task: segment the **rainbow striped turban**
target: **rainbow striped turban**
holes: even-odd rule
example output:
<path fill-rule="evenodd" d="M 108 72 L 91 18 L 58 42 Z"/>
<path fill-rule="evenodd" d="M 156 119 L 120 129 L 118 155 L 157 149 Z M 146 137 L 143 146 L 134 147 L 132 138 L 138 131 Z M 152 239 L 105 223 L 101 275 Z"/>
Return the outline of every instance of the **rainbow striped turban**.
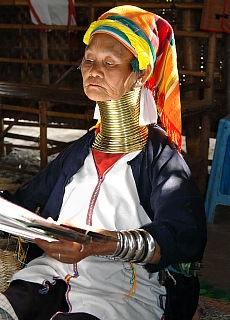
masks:
<path fill-rule="evenodd" d="M 100 16 L 98 20 L 92 23 L 86 32 L 83 41 L 87 46 L 91 37 L 96 33 L 103 33 L 108 34 L 114 37 L 133 53 L 136 58 L 131 63 L 133 70 L 137 73 L 151 65 L 152 71 L 151 75 L 143 87 L 151 93 L 153 103 L 151 104 L 151 99 L 147 99 L 148 109 L 157 107 L 157 111 L 162 127 L 167 131 L 169 138 L 177 144 L 180 151 L 181 147 L 181 110 L 179 84 L 179 79 L 177 65 L 177 57 L 173 30 L 171 26 L 166 20 L 155 14 L 144 10 L 135 6 L 127 5 L 116 7 L 106 12 Z"/>

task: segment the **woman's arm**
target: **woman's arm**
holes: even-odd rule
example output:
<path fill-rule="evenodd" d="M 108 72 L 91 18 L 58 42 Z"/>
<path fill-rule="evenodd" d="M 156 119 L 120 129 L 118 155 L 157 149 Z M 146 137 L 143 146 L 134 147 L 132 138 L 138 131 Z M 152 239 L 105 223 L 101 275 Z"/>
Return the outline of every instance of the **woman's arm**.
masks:
<path fill-rule="evenodd" d="M 71 264 L 76 263 L 89 256 L 95 255 L 108 256 L 113 256 L 117 248 L 120 244 L 118 237 L 116 241 L 111 241 L 103 243 L 93 241 L 85 245 L 82 245 L 76 242 L 66 241 L 68 240 L 63 240 L 52 242 L 45 241 L 40 239 L 36 239 L 35 242 L 40 248 L 53 258 L 62 262 Z M 155 242 L 155 248 L 154 253 L 151 259 L 147 263 L 158 263 L 160 260 L 160 249 L 159 245 Z M 118 232 L 112 231 L 101 230 L 100 232 L 113 237 L 116 238 Z M 146 249 L 148 248 L 146 243 Z M 132 261 L 135 262 L 140 262 L 138 261 Z"/>

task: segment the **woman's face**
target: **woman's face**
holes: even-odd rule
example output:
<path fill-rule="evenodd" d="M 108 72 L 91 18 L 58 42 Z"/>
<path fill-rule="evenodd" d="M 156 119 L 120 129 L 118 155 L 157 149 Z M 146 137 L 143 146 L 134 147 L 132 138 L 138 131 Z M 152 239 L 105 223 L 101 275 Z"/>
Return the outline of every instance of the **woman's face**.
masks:
<path fill-rule="evenodd" d="M 91 40 L 85 51 L 84 60 L 82 66 L 83 87 L 85 93 L 89 99 L 96 101 L 100 101 L 117 100 L 127 92 L 133 89 L 135 83 L 138 77 L 132 70 L 130 63 L 134 58 L 133 54 L 127 49 L 117 40 L 111 36 L 104 34 L 94 34 Z"/>

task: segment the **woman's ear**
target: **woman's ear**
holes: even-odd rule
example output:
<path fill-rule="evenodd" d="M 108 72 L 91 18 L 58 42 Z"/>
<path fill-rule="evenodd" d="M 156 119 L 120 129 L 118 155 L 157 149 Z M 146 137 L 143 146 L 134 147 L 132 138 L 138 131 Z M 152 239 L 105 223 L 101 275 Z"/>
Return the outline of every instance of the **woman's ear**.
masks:
<path fill-rule="evenodd" d="M 141 81 L 142 85 L 147 81 L 152 71 L 152 68 L 150 64 L 149 64 L 147 68 L 147 69 L 142 70 L 140 71 L 140 75 L 138 79 L 139 80 Z"/>
<path fill-rule="evenodd" d="M 151 65 L 148 65 L 147 69 L 143 70 L 141 70 L 139 75 L 138 78 L 137 78 L 135 83 L 135 87 L 142 87 L 145 83 L 149 77 L 152 71 Z"/>

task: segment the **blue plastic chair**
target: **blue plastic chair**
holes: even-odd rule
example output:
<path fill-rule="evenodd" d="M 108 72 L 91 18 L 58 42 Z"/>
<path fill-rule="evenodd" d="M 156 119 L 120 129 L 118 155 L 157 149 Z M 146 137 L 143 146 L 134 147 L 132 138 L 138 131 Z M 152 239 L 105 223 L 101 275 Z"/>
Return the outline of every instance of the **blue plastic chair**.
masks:
<path fill-rule="evenodd" d="M 230 206 L 230 114 L 220 120 L 219 123 L 217 135 L 216 142 L 210 175 L 205 201 L 205 208 L 207 223 L 213 223 L 214 219 L 215 209 L 217 205 L 223 205 Z M 230 207 L 229 212 L 230 214 Z"/>

